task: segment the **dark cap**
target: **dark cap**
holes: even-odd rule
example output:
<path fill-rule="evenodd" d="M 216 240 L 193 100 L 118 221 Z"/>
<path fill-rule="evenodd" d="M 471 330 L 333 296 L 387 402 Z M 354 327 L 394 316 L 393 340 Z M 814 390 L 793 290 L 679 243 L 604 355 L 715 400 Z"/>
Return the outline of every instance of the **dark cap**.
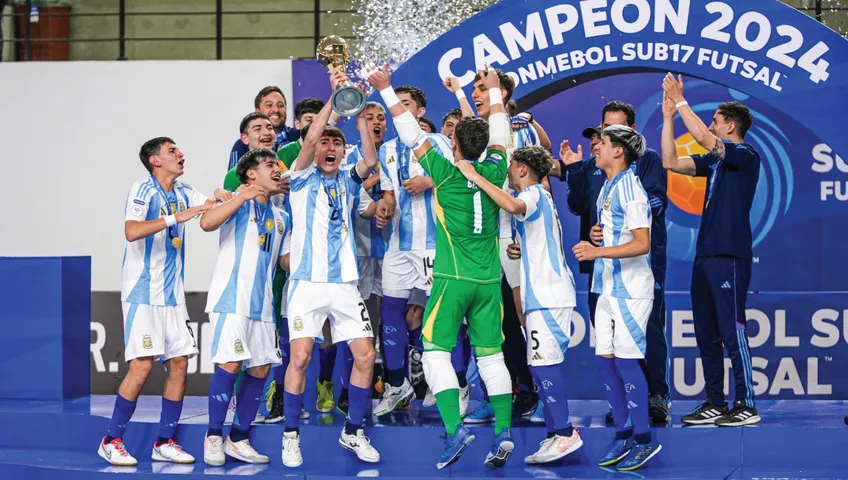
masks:
<path fill-rule="evenodd" d="M 582 135 L 584 138 L 591 139 L 593 136 L 598 135 L 596 136 L 601 136 L 601 129 L 597 127 L 587 127 L 582 131 Z"/>

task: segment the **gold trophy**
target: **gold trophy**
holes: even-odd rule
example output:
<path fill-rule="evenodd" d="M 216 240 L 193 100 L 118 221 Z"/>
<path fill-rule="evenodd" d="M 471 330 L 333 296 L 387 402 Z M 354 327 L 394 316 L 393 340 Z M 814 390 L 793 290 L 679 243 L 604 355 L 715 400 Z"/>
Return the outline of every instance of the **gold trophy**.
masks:
<path fill-rule="evenodd" d="M 357 115 L 365 108 L 367 101 L 365 93 L 357 86 L 348 80 L 337 85 L 331 97 L 331 106 L 333 111 L 342 117 L 351 117 Z M 345 68 L 349 62 L 351 55 L 348 44 L 343 38 L 332 35 L 323 39 L 319 44 L 316 50 L 316 57 L 320 63 L 326 66 L 331 70 L 337 67 Z"/>

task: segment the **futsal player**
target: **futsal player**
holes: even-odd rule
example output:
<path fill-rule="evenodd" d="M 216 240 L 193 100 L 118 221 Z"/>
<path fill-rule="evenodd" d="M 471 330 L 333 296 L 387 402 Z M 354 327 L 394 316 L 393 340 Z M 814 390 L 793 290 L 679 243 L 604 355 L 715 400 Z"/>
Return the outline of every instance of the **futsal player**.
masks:
<path fill-rule="evenodd" d="M 275 142 L 273 146 L 274 151 L 278 149 L 283 145 L 297 140 L 299 136 L 298 130 L 285 125 L 287 114 L 287 100 L 281 89 L 276 86 L 266 86 L 258 92 L 254 100 L 255 111 L 263 114 L 269 118 L 275 132 Z M 239 138 L 233 145 L 229 158 L 228 169 L 235 168 L 243 155 L 249 151 L 245 143 Z"/>
<path fill-rule="evenodd" d="M 746 302 L 751 273 L 752 254 L 752 237 L 750 213 L 758 181 L 761 161 L 759 153 L 743 140 L 753 120 L 750 110 L 740 102 L 727 102 L 719 105 L 708 128 L 697 116 L 683 97 L 683 81 L 668 74 L 663 81 L 664 99 L 663 108 L 662 155 L 665 168 L 684 175 L 708 178 L 708 187 L 699 229 L 692 275 L 691 296 L 696 339 L 702 359 L 707 399 L 692 413 L 681 418 L 684 423 L 740 426 L 758 423 L 761 419 L 755 406 L 750 353 L 746 329 Z M 709 154 L 677 157 L 673 125 L 675 114 L 679 114 L 689 132 Z M 728 410 L 723 391 L 724 369 L 722 345 L 728 351 L 735 379 L 733 408 Z"/>

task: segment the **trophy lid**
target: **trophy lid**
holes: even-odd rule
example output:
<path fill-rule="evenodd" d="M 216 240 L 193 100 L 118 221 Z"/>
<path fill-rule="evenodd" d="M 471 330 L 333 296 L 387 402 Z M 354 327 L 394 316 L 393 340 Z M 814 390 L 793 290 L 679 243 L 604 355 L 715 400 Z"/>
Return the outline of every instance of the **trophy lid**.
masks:
<path fill-rule="evenodd" d="M 331 63 L 336 64 L 340 63 L 344 64 L 351 55 L 349 47 L 346 41 L 341 37 L 334 35 L 330 35 L 321 40 L 316 49 L 316 58 L 322 63 L 327 64 Z"/>

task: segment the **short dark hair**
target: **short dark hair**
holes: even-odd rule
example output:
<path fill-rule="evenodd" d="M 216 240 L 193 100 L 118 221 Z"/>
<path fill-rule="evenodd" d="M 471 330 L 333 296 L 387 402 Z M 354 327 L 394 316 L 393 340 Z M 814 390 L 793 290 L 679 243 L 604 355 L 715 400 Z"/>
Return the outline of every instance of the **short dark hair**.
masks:
<path fill-rule="evenodd" d="M 304 114 L 317 114 L 325 107 L 325 102 L 320 99 L 312 97 L 307 97 L 298 102 L 295 106 L 295 117 L 299 122 Z"/>
<path fill-rule="evenodd" d="M 311 122 L 303 126 L 300 130 L 300 140 L 305 140 L 306 137 L 308 133 L 309 129 L 311 125 Z"/>
<path fill-rule="evenodd" d="M 514 116 L 518 115 L 519 111 L 519 109 L 517 103 L 513 100 L 509 100 L 506 104 L 506 108 L 508 115 L 513 116 Z"/>
<path fill-rule="evenodd" d="M 342 144 L 346 142 L 345 136 L 341 130 L 337 127 L 328 125 L 324 129 L 321 137 L 338 138 L 342 140 Z"/>
<path fill-rule="evenodd" d="M 464 158 L 476 160 L 480 157 L 487 147 L 489 140 L 489 128 L 488 123 L 485 119 L 477 117 L 466 117 L 461 119 L 455 127 L 454 138 L 456 139 L 460 152 Z"/>
<path fill-rule="evenodd" d="M 603 123 L 607 112 L 623 112 L 626 116 L 627 126 L 635 125 L 636 121 L 636 116 L 634 107 L 629 103 L 618 101 L 611 101 L 605 105 L 602 111 L 602 116 L 601 123 Z"/>
<path fill-rule="evenodd" d="M 240 123 L 239 130 L 241 134 L 246 134 L 248 129 L 251 122 L 257 119 L 262 119 L 270 121 L 268 116 L 259 112 L 252 112 L 243 117 Z"/>
<path fill-rule="evenodd" d="M 165 143 L 169 143 L 176 144 L 170 137 L 156 137 L 144 143 L 141 147 L 139 153 L 139 157 L 146 170 L 151 173 L 153 172 L 153 167 L 150 163 L 149 158 L 154 155 L 158 155 L 161 148 Z"/>
<path fill-rule="evenodd" d="M 457 120 L 458 121 L 462 119 L 463 115 L 462 116 L 462 111 L 459 109 L 454 109 L 450 111 L 443 117 L 442 122 L 442 126 L 446 123 L 449 118 L 456 118 Z"/>
<path fill-rule="evenodd" d="M 550 171 L 553 166 L 553 160 L 551 155 L 547 150 L 540 146 L 529 146 L 514 150 L 512 155 L 512 159 L 528 167 L 539 181 L 550 173 Z"/>
<path fill-rule="evenodd" d="M 283 93 L 279 87 L 275 86 L 267 86 L 262 88 L 256 96 L 254 102 L 254 107 L 259 108 L 263 98 L 268 95 L 275 92 L 280 94 L 286 104 L 288 103 L 284 93 Z"/>
<path fill-rule="evenodd" d="M 418 108 L 422 108 L 426 107 L 426 96 L 424 92 L 420 89 L 414 86 L 408 85 L 403 85 L 394 89 L 395 94 L 405 93 L 409 94 L 412 99 L 417 104 Z"/>
<path fill-rule="evenodd" d="M 425 117 L 421 117 L 419 120 L 419 123 L 423 122 L 423 123 L 427 124 L 430 129 L 431 133 L 438 133 L 439 131 L 431 120 Z"/>
<path fill-rule="evenodd" d="M 495 72 L 498 75 L 501 89 L 506 90 L 507 93 L 503 100 L 506 104 L 511 99 L 515 89 L 515 82 L 510 76 L 500 69 L 496 69 Z M 474 76 L 473 82 L 480 80 L 480 76 L 479 73 Z"/>
<path fill-rule="evenodd" d="M 740 137 L 744 138 L 747 132 L 753 124 L 753 116 L 748 107 L 741 103 L 736 101 L 729 101 L 719 105 L 718 112 L 723 115 L 726 121 L 734 121 Z"/>
<path fill-rule="evenodd" d="M 245 183 L 248 181 L 247 172 L 258 167 L 258 165 L 268 158 L 277 159 L 276 153 L 273 150 L 265 148 L 261 148 L 245 153 L 239 160 L 236 169 L 237 176 L 240 182 Z"/>

